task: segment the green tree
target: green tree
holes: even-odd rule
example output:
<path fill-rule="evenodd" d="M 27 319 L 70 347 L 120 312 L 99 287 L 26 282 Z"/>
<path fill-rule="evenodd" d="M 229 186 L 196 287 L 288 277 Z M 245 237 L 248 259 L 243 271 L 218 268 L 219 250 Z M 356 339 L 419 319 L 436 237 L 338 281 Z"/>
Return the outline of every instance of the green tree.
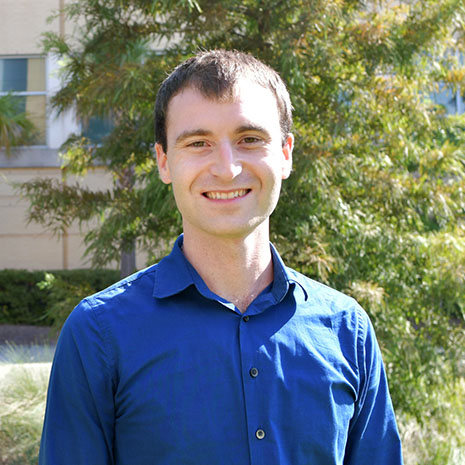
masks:
<path fill-rule="evenodd" d="M 99 144 L 79 134 L 73 134 L 62 147 L 64 175 L 84 176 L 93 164 L 105 165 L 113 177 L 113 189 L 95 192 L 79 185 L 65 185 L 58 181 L 39 179 L 22 186 L 22 193 L 31 200 L 30 220 L 39 222 L 58 233 L 65 229 L 74 221 L 85 223 L 97 219 L 98 226 L 90 228 L 85 236 L 87 254 L 95 265 L 103 265 L 115 260 L 121 262 L 121 276 L 134 272 L 134 248 L 137 241 L 149 249 L 159 245 L 160 239 L 169 235 L 173 222 L 173 201 L 167 201 L 167 189 L 157 179 L 152 147 L 153 143 L 153 104 L 156 93 L 156 83 L 160 82 L 165 68 L 164 60 L 152 47 L 151 36 L 136 30 L 141 26 L 134 22 L 134 17 L 145 17 L 156 12 L 162 13 L 163 9 L 140 8 L 130 2 L 107 2 L 85 1 L 68 4 L 65 11 L 70 22 L 85 20 L 74 37 L 64 38 L 54 34 L 47 34 L 44 40 L 46 50 L 55 54 L 63 61 L 62 74 L 65 85 L 52 98 L 51 104 L 59 114 L 70 108 L 75 108 L 78 118 L 85 122 L 93 118 L 111 120 L 113 129 Z M 156 20 L 152 19 L 152 27 L 158 28 Z"/>
<path fill-rule="evenodd" d="M 199 48 L 234 48 L 250 52 L 279 70 L 289 87 L 294 106 L 296 143 L 294 173 L 284 186 L 280 203 L 272 219 L 273 238 L 290 265 L 357 298 L 369 312 L 379 335 L 396 407 L 420 421 L 446 413 L 441 393 L 454 376 L 464 376 L 457 361 L 464 357 L 465 273 L 465 117 L 448 115 L 431 97 L 443 86 L 455 92 L 465 88 L 464 48 L 465 7 L 462 0 L 387 1 L 329 0 L 179 0 L 174 2 L 141 0 L 82 0 L 66 6 L 67 19 L 79 25 L 75 36 L 62 39 L 49 33 L 45 48 L 63 60 L 64 87 L 54 96 L 53 104 L 59 111 L 75 105 L 79 116 L 112 116 L 115 127 L 99 147 L 76 135 L 64 147 L 65 170 L 82 175 L 95 162 L 105 163 L 115 178 L 114 190 L 99 193 L 39 180 L 22 186 L 31 203 L 30 218 L 58 230 L 76 218 L 82 222 L 97 216 L 102 222 L 85 236 L 89 254 L 100 264 L 118 257 L 125 244 L 137 241 L 150 250 L 179 231 L 179 218 L 166 188 L 158 181 L 152 151 L 152 112 L 156 91 L 167 70 Z"/>
<path fill-rule="evenodd" d="M 25 113 L 18 110 L 17 103 L 14 96 L 10 94 L 0 96 L 0 148 L 4 148 L 7 155 L 11 155 L 11 149 L 16 146 L 28 144 L 33 140 L 36 132 L 36 128 Z"/>

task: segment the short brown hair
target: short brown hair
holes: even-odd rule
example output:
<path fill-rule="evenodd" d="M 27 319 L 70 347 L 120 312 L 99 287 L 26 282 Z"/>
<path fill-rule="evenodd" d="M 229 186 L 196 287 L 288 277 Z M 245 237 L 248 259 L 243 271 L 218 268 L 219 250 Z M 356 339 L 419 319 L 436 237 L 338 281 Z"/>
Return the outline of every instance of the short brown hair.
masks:
<path fill-rule="evenodd" d="M 171 99 L 185 88 L 191 86 L 199 90 L 204 96 L 217 99 L 232 96 L 234 88 L 240 78 L 247 78 L 268 89 L 273 93 L 276 99 L 280 123 L 283 146 L 292 127 L 292 108 L 288 91 L 282 79 L 277 72 L 251 55 L 243 52 L 218 49 L 200 53 L 177 66 L 169 76 L 163 81 L 158 92 L 155 105 L 155 141 L 160 143 L 164 151 L 167 151 L 166 117 L 169 103 Z"/>

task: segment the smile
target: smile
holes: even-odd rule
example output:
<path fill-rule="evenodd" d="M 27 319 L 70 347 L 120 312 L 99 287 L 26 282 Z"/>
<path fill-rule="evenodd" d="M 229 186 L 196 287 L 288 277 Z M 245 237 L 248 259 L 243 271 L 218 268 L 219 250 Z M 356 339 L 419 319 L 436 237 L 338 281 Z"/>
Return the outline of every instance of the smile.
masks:
<path fill-rule="evenodd" d="M 217 200 L 227 200 L 241 197 L 245 196 L 249 191 L 250 193 L 250 189 L 238 189 L 240 190 L 226 192 L 222 191 L 209 191 L 204 193 L 203 195 L 210 199 Z"/>

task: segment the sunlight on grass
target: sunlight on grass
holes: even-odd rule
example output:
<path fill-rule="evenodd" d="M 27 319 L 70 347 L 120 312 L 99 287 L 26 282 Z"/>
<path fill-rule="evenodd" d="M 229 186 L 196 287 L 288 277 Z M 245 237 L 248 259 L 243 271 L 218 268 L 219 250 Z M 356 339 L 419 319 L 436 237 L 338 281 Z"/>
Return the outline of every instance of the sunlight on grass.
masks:
<path fill-rule="evenodd" d="M 443 409 L 434 417 L 424 418 L 422 425 L 415 419 L 400 415 L 399 422 L 404 453 L 405 465 L 465 465 L 465 378 L 461 377 L 454 382 L 443 399 Z"/>
<path fill-rule="evenodd" d="M 0 364 L 0 465 L 28 465 L 37 463 L 39 443 L 42 427 L 49 373 L 51 363 L 37 363 L 35 364 Z"/>
<path fill-rule="evenodd" d="M 51 345 L 23 345 L 5 344 L 0 347 L 0 465 L 29 465 L 37 463 L 39 444 L 45 407 L 47 385 L 55 347 Z"/>
<path fill-rule="evenodd" d="M 0 346 L 0 364 L 5 363 L 13 363 L 17 364 L 26 363 L 36 363 L 51 362 L 53 358 L 55 347 L 54 345 L 35 344 L 23 345 L 18 345 L 7 343 Z"/>

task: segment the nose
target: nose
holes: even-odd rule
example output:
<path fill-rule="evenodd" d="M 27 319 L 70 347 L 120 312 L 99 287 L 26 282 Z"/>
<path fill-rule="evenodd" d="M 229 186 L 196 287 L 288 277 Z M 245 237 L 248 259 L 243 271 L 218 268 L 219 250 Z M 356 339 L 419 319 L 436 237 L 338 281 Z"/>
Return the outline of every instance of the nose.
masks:
<path fill-rule="evenodd" d="M 239 175 L 242 171 L 242 162 L 238 158 L 233 147 L 229 141 L 222 141 L 217 147 L 217 149 L 214 154 L 214 160 L 211 166 L 211 170 L 212 174 L 218 177 L 226 179 L 233 179 Z"/>

